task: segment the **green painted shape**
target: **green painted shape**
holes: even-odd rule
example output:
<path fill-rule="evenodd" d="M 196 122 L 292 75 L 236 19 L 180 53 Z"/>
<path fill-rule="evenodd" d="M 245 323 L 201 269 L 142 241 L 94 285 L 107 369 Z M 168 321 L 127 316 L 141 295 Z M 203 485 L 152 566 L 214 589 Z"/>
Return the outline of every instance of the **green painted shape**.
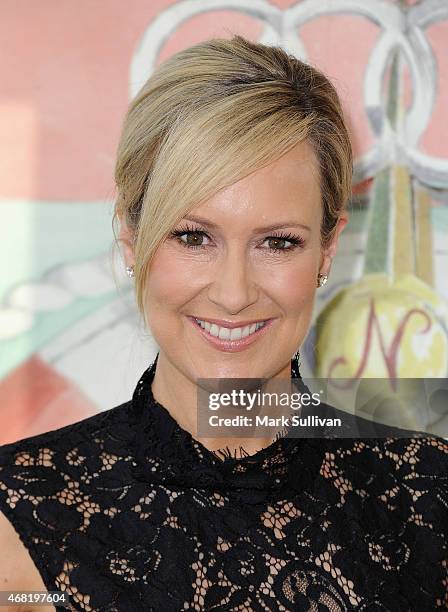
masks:
<path fill-rule="evenodd" d="M 375 179 L 372 194 L 371 205 L 369 211 L 369 226 L 364 265 L 364 273 L 387 273 L 388 270 L 389 236 L 391 230 L 390 223 L 390 172 L 388 168 L 379 172 Z"/>
<path fill-rule="evenodd" d="M 35 202 L 24 200 L 0 200 L 2 220 L 0 235 L 0 260 L 4 262 L 0 279 L 0 304 L 11 288 L 18 284 L 34 280 L 38 281 L 47 270 L 62 264 L 88 260 L 110 250 L 114 239 L 111 225 L 113 205 L 109 202 Z"/>
<path fill-rule="evenodd" d="M 6 375 L 53 339 L 79 320 L 117 298 L 117 293 L 113 291 L 97 298 L 80 298 L 71 305 L 56 311 L 36 315 L 35 324 L 29 331 L 1 343 L 0 379 L 5 377 Z"/>
<path fill-rule="evenodd" d="M 430 220 L 434 231 L 437 227 L 438 232 L 448 232 L 448 206 L 442 206 L 438 207 L 430 207 Z"/>
<path fill-rule="evenodd" d="M 46 271 L 56 267 L 85 261 L 111 252 L 114 239 L 112 229 L 113 204 L 105 201 L 95 202 L 34 202 L 26 200 L 0 200 L 2 219 L 0 238 L 0 259 L 4 263 L 0 280 L 0 304 L 11 289 L 23 283 L 41 280 Z M 57 311 L 43 312 L 36 315 L 31 329 L 15 337 L 0 343 L 0 379 L 80 319 L 92 313 L 117 297 L 117 291 L 111 291 L 101 296 L 78 298 L 69 305 Z"/>
<path fill-rule="evenodd" d="M 363 198 L 360 202 L 355 200 L 349 204 L 348 209 L 349 219 L 342 235 L 346 233 L 355 233 L 364 232 L 367 230 L 369 217 L 369 208 Z"/>
<path fill-rule="evenodd" d="M 392 127 L 397 127 L 398 114 L 399 110 L 399 91 L 400 79 L 398 58 L 399 54 L 396 50 L 391 61 L 391 67 L 389 87 L 387 94 L 387 99 L 386 112 Z"/>
<path fill-rule="evenodd" d="M 391 248 L 391 241 L 394 229 L 391 222 L 392 209 L 395 205 L 391 191 L 391 168 L 385 168 L 376 175 L 371 194 L 368 228 L 368 234 L 364 266 L 364 273 L 388 273 Z M 389 85 L 386 95 L 386 114 L 393 128 L 397 124 L 400 101 L 399 97 L 400 85 L 399 62 L 399 50 L 394 50 L 390 65 L 390 78 Z"/>

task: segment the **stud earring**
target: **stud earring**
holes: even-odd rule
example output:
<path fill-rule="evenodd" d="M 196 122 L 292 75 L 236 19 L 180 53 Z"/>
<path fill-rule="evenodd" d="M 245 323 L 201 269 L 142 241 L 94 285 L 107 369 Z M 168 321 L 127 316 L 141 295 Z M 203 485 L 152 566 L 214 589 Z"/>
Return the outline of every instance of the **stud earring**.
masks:
<path fill-rule="evenodd" d="M 318 275 L 318 279 L 317 286 L 320 287 L 324 286 L 326 283 L 328 279 L 328 275 L 319 273 Z"/>
<path fill-rule="evenodd" d="M 132 266 L 127 266 L 126 268 L 126 272 L 130 279 L 134 277 L 134 267 Z"/>

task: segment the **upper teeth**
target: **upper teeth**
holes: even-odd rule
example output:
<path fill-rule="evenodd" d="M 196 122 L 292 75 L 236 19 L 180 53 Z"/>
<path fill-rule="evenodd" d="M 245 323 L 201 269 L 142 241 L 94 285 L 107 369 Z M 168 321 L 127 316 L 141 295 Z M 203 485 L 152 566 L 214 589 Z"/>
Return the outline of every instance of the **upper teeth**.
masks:
<path fill-rule="evenodd" d="M 253 333 L 265 325 L 265 322 L 254 323 L 254 324 L 243 327 L 231 328 L 221 327 L 215 324 L 211 324 L 208 322 L 195 318 L 196 322 L 210 334 L 221 339 L 232 340 L 237 340 L 245 337 Z"/>

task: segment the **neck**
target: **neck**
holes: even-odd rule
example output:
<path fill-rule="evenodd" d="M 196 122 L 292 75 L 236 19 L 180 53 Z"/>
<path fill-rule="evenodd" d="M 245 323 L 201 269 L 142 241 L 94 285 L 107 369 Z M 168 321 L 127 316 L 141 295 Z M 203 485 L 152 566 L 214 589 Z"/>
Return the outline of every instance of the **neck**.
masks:
<path fill-rule="evenodd" d="M 157 360 L 156 369 L 152 383 L 151 388 L 154 399 L 165 407 L 181 428 L 187 431 L 197 440 L 211 452 L 234 457 L 240 457 L 254 454 L 270 444 L 283 433 L 283 429 L 278 427 L 273 429 L 269 436 L 259 437 L 203 437 L 197 435 L 197 386 L 195 382 L 174 366 L 164 354 L 160 352 Z M 269 392 L 268 386 L 270 380 L 291 379 L 291 365 L 289 361 L 285 366 L 268 381 L 264 391 Z"/>

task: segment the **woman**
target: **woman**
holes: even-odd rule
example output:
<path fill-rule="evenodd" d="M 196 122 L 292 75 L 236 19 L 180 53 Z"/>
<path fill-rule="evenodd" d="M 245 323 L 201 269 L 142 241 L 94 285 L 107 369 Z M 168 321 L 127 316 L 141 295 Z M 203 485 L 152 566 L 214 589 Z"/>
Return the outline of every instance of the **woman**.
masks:
<path fill-rule="evenodd" d="M 335 89 L 321 73 L 277 48 L 254 43 L 236 35 L 232 40 L 214 39 L 179 52 L 158 67 L 133 102 L 126 116 L 116 164 L 117 197 L 116 211 L 128 274 L 134 280 L 138 306 L 160 349 L 154 362 L 143 374 L 130 401 L 67 427 L 5 445 L 0 450 L 0 501 L 3 551 L 3 589 L 65 591 L 72 610 L 247 610 L 428 610 L 447 606 L 447 443 L 436 435 L 382 436 L 364 439 L 284 435 L 224 439 L 197 435 L 196 406 L 199 379 L 257 378 L 280 382 L 300 377 L 296 352 L 309 328 L 316 288 L 325 282 L 347 217 L 345 207 L 350 194 L 352 158 L 349 138 Z M 19 562 L 27 566 L 29 574 L 17 570 Z"/>

